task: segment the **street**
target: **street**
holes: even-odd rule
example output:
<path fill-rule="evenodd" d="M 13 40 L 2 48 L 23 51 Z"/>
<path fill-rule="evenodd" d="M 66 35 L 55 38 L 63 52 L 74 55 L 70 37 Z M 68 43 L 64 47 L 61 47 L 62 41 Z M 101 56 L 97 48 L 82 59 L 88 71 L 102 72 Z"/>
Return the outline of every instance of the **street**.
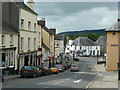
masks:
<path fill-rule="evenodd" d="M 78 72 L 71 72 L 68 70 L 64 72 L 62 72 L 58 74 L 53 74 L 49 76 L 45 76 L 36 78 L 19 78 L 10 80 L 6 80 L 3 85 L 3 88 L 40 88 L 44 89 L 49 88 L 84 88 L 97 76 L 97 72 L 95 72 L 94 64 L 96 64 L 96 58 L 94 57 L 95 58 L 87 57 L 80 57 L 80 61 L 78 62 L 74 62 L 79 65 L 80 69 L 80 71 Z"/>

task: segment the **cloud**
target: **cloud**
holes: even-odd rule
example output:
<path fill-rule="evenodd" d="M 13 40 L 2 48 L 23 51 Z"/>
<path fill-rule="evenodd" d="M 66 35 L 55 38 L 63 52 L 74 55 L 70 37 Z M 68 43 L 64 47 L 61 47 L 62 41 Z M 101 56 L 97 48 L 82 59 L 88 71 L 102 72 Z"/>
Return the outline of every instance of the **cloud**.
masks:
<path fill-rule="evenodd" d="M 108 27 L 114 23 L 115 23 L 118 17 L 117 4 L 118 3 L 64 3 L 60 2 L 62 3 L 42 3 L 44 4 L 37 3 L 36 6 L 36 11 L 39 13 L 40 17 L 45 17 L 47 21 L 47 25 L 50 29 L 50 27 L 54 27 L 57 28 L 57 32 L 61 32 L 69 30 L 76 30 L 93 29 L 104 28 Z"/>

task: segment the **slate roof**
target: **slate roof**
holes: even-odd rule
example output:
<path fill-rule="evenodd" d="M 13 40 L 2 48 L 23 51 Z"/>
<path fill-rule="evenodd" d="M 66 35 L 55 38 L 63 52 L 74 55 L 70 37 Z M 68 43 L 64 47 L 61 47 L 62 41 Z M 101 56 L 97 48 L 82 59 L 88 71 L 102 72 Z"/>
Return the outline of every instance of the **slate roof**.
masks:
<path fill-rule="evenodd" d="M 90 39 L 86 37 L 79 37 L 73 41 L 73 45 L 80 46 L 97 46 L 97 44 L 93 41 Z"/>
<path fill-rule="evenodd" d="M 101 46 L 101 45 L 104 46 L 106 45 L 107 41 L 107 37 L 105 36 L 100 36 L 95 43 Z"/>
<path fill-rule="evenodd" d="M 1 28 L 0 33 L 5 34 L 19 34 L 19 31 L 11 26 L 4 23 L 2 23 L 2 30 Z"/>
<path fill-rule="evenodd" d="M 56 34 L 55 36 L 55 40 L 64 40 L 64 34 Z"/>
<path fill-rule="evenodd" d="M 120 22 L 118 22 L 116 23 L 110 27 L 105 30 L 106 31 L 120 31 Z"/>
<path fill-rule="evenodd" d="M 30 8 L 25 4 L 23 3 L 25 2 L 16 2 L 20 7 L 21 8 L 30 12 L 36 15 L 38 15 L 35 11 Z"/>

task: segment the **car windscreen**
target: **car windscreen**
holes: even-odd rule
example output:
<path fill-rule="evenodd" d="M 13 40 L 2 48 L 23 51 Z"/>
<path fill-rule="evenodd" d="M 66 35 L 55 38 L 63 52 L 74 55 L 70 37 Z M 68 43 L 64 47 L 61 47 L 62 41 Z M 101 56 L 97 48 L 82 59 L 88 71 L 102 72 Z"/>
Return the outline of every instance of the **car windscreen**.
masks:
<path fill-rule="evenodd" d="M 43 69 L 43 66 L 37 66 L 41 69 Z"/>
<path fill-rule="evenodd" d="M 21 69 L 22 70 L 31 70 L 31 67 L 27 66 L 26 66 Z"/>
<path fill-rule="evenodd" d="M 74 66 L 70 66 L 73 67 L 79 67 L 76 65 L 72 65 Z"/>

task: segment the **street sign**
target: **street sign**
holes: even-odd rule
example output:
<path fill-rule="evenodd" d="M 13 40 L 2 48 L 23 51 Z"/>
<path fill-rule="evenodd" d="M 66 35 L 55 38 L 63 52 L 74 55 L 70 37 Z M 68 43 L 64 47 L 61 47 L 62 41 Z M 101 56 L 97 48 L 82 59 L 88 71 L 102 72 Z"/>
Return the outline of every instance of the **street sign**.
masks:
<path fill-rule="evenodd" d="M 113 46 L 120 46 L 120 45 L 110 45 Z"/>

